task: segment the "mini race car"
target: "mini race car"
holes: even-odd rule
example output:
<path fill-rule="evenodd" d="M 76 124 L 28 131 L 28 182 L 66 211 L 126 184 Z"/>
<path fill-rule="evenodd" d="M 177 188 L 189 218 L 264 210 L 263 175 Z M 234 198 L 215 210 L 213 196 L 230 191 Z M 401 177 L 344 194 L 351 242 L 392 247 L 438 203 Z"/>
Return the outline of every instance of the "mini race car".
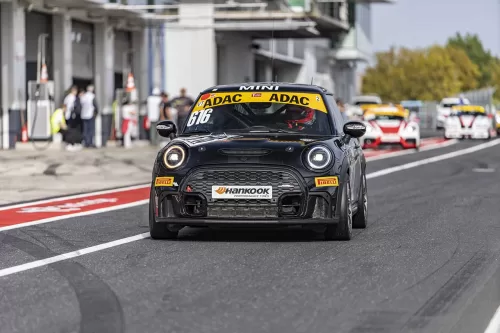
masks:
<path fill-rule="evenodd" d="M 366 133 L 360 141 L 364 149 L 370 148 L 374 149 L 386 146 L 398 146 L 404 149 L 419 149 L 420 145 L 420 130 L 418 122 L 408 120 L 409 113 L 397 106 L 387 105 L 373 107 L 366 111 L 364 118 L 365 124 L 367 128 Z"/>
<path fill-rule="evenodd" d="M 462 139 L 466 138 L 475 139 L 487 139 L 491 138 L 493 130 L 493 124 L 492 119 L 489 118 L 484 108 L 485 107 L 474 105 L 460 105 L 458 106 L 454 106 L 450 114 L 447 118 L 445 124 L 445 130 L 444 137 L 447 139 Z"/>
<path fill-rule="evenodd" d="M 239 225 L 256 226 L 260 225 L 320 227 L 326 239 L 350 240 L 352 236 L 352 228 L 365 228 L 367 224 L 367 209 L 366 160 L 357 140 L 365 133 L 366 127 L 362 122 L 345 122 L 332 94 L 323 88 L 311 85 L 276 83 L 245 83 L 236 85 L 215 86 L 200 93 L 183 127 L 178 132 L 174 122 L 162 121 L 155 126 L 160 136 L 174 138 L 158 153 L 153 169 L 149 208 L 149 224 L 151 237 L 155 239 L 175 239 L 182 228 L 188 226 L 216 226 Z"/>

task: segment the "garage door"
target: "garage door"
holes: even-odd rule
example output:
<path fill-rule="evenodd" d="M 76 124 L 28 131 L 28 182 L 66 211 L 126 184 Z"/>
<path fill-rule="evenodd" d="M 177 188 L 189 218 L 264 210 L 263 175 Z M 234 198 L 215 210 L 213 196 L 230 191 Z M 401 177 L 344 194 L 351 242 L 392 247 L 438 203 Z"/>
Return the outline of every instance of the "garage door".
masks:
<path fill-rule="evenodd" d="M 74 79 L 86 80 L 93 81 L 94 73 L 94 39 L 93 24 L 72 20 L 72 47 L 73 69 L 73 75 Z"/>
<path fill-rule="evenodd" d="M 132 47 L 132 40 L 131 33 L 127 31 L 115 30 L 114 53 L 114 60 L 115 82 L 115 88 L 123 88 L 123 83 L 124 77 L 123 78 L 124 65 L 129 67 L 132 60 L 129 52 Z"/>

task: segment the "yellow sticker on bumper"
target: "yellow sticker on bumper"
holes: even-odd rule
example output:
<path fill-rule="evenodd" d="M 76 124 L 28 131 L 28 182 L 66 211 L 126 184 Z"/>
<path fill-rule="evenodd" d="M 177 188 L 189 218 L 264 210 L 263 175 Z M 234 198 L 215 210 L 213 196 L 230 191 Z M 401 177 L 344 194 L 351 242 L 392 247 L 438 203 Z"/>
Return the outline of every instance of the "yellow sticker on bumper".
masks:
<path fill-rule="evenodd" d="M 155 182 L 155 187 L 168 187 L 173 186 L 174 181 L 174 177 L 156 177 Z"/>
<path fill-rule="evenodd" d="M 337 187 L 339 186 L 338 177 L 336 176 L 329 176 L 327 177 L 316 177 L 315 179 L 315 183 L 316 187 Z"/>

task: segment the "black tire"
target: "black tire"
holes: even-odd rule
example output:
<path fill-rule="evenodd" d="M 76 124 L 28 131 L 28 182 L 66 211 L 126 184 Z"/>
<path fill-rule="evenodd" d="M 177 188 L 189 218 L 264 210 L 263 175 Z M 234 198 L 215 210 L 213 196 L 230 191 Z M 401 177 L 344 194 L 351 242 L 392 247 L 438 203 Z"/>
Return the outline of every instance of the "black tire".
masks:
<path fill-rule="evenodd" d="M 172 231 L 168 229 L 168 225 L 165 223 L 158 223 L 155 221 L 154 202 L 154 185 L 152 185 L 150 190 L 149 211 L 149 222 L 150 234 L 152 239 L 176 239 L 178 235 L 178 231 Z"/>
<path fill-rule="evenodd" d="M 363 229 L 367 227 L 368 208 L 367 201 L 367 187 L 366 176 L 364 173 L 362 177 L 360 193 L 358 201 L 358 209 L 357 213 L 353 216 L 352 227 L 357 228 Z"/>
<path fill-rule="evenodd" d="M 351 195 L 351 190 L 349 178 L 349 175 L 346 175 L 346 180 L 342 186 L 340 196 L 341 194 L 340 207 L 340 218 L 338 223 L 336 224 L 327 225 L 324 234 L 325 240 L 350 240 L 352 237 L 352 222 L 353 218 L 352 214 Z"/>

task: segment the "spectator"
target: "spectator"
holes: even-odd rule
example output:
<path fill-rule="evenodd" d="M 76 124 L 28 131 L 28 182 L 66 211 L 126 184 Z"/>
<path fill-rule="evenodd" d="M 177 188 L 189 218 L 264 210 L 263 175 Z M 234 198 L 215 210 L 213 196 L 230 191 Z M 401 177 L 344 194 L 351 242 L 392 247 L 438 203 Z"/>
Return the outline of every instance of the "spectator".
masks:
<path fill-rule="evenodd" d="M 54 140 L 58 142 L 62 141 L 66 142 L 66 137 L 67 127 L 65 118 L 65 114 L 66 106 L 63 104 L 61 107 L 55 110 L 50 119 L 52 135 L 54 136 L 58 136 L 60 140 Z"/>
<path fill-rule="evenodd" d="M 83 97 L 84 91 L 80 91 L 77 97 L 75 98 L 72 110 L 69 113 L 69 117 L 67 120 L 67 130 L 66 134 L 67 150 L 72 151 L 76 151 L 81 150 L 82 136 L 82 125 L 81 112 L 82 108 L 81 103 L 81 98 Z M 68 105 L 65 106 L 68 108 Z M 68 111 L 65 112 L 68 114 Z"/>
<path fill-rule="evenodd" d="M 168 94 L 164 92 L 162 92 L 160 96 L 161 96 L 160 111 L 160 120 L 169 120 L 174 121 L 173 117 L 172 106 L 171 102 L 169 101 Z"/>
<path fill-rule="evenodd" d="M 194 100 L 186 94 L 186 90 L 185 88 L 181 88 L 180 92 L 180 96 L 176 97 L 172 102 L 173 107 L 178 111 L 177 115 L 177 125 L 180 130 L 183 126 L 189 115 L 189 111 L 190 107 L 194 104 Z"/>
<path fill-rule="evenodd" d="M 65 97 L 63 103 L 66 107 L 65 112 L 65 117 L 67 121 L 70 117 L 74 107 L 78 92 L 78 89 L 76 85 L 73 85 L 70 89 L 68 94 Z"/>
<path fill-rule="evenodd" d="M 95 120 L 98 110 L 95 96 L 94 91 L 94 86 L 90 84 L 87 88 L 87 92 L 82 94 L 81 101 L 80 100 L 82 109 L 81 111 L 81 115 L 83 126 L 83 139 L 85 147 L 90 148 L 96 148 L 94 141 L 95 135 Z"/>

